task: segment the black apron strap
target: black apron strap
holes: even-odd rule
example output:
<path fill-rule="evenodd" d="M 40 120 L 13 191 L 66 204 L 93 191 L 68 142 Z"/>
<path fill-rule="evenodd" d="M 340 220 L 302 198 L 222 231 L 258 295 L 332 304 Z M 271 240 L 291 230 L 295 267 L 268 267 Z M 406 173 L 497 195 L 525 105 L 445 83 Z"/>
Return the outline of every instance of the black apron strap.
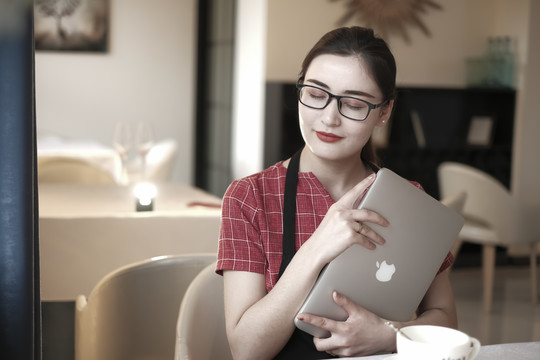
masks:
<path fill-rule="evenodd" d="M 380 168 L 376 165 L 371 162 L 366 162 L 367 164 L 371 169 L 374 173 L 377 173 L 378 172 Z"/>
<path fill-rule="evenodd" d="M 279 279 L 295 254 L 295 236 L 296 200 L 298 177 L 300 157 L 302 148 L 292 156 L 287 169 L 285 184 L 284 195 L 283 226 L 283 235 L 282 239 L 283 249 L 283 253 L 278 278 Z M 318 359 L 323 359 L 331 357 L 328 353 L 316 351 L 313 341 L 313 336 L 296 328 L 288 342 L 278 355 L 274 358 L 275 360 Z"/>
<path fill-rule="evenodd" d="M 296 200 L 298 177 L 300 158 L 302 149 L 300 149 L 292 156 L 287 169 L 284 193 L 284 206 L 282 222 L 283 224 L 282 250 L 283 254 L 279 271 L 278 278 L 279 279 L 293 257 L 296 251 L 295 246 L 295 236 Z"/>

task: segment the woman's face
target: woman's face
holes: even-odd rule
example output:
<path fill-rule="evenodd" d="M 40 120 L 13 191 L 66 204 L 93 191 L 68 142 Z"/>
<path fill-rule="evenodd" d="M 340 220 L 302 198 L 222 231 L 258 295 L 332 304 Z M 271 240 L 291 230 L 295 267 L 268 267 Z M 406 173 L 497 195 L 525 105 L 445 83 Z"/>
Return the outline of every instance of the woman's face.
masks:
<path fill-rule="evenodd" d="M 393 103 L 371 110 L 367 118 L 362 121 L 350 120 L 339 113 L 337 101 L 334 97 L 324 109 L 313 109 L 298 103 L 300 127 L 305 143 L 314 155 L 329 160 L 346 160 L 350 158 L 359 160 L 362 149 L 369 139 L 375 126 L 383 126 L 390 116 Z M 361 99 L 373 104 L 379 104 L 384 100 L 381 91 L 370 75 L 363 59 L 351 56 L 342 56 L 323 54 L 313 59 L 306 72 L 304 84 L 318 87 L 336 95 L 349 96 Z"/>

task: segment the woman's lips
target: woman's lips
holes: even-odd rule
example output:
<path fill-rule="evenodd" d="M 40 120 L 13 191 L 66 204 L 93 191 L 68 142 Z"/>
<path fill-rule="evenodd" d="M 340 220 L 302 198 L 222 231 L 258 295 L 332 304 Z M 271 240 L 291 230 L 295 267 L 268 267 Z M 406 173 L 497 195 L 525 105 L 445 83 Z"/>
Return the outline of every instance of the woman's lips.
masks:
<path fill-rule="evenodd" d="M 342 137 L 330 133 L 320 132 L 316 132 L 318 138 L 322 141 L 324 142 L 331 143 L 336 142 L 342 139 Z"/>

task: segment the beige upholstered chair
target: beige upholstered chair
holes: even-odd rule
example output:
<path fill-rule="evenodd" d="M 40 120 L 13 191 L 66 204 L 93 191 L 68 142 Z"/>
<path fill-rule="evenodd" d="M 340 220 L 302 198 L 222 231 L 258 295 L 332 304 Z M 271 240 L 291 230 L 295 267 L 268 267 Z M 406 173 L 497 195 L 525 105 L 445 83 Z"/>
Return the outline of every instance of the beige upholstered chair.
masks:
<path fill-rule="evenodd" d="M 40 160 L 38 164 L 38 182 L 61 183 L 101 184 L 111 184 L 115 183 L 113 176 L 108 172 L 95 165 L 89 163 L 82 160 L 64 157 L 58 157 L 45 160 Z"/>
<path fill-rule="evenodd" d="M 203 268 L 217 259 L 214 253 L 182 256 L 166 256 L 147 260 L 120 268 L 104 277 L 95 287 L 88 298 L 82 295 L 77 298 L 75 320 L 75 360 L 117 360 L 122 359 L 139 360 L 170 360 L 174 357 L 176 320 L 183 296 L 190 283 Z"/>
<path fill-rule="evenodd" d="M 167 139 L 157 143 L 152 147 L 147 155 L 146 166 L 149 178 L 155 181 L 170 181 L 172 175 L 174 162 L 178 146 L 176 141 L 172 139 Z"/>
<path fill-rule="evenodd" d="M 134 182 L 143 180 L 155 182 L 165 182 L 171 180 L 174 168 L 174 162 L 178 147 L 176 140 L 172 139 L 166 139 L 158 142 L 151 148 L 146 156 L 145 170 L 144 179 L 143 179 L 141 159 L 138 157 L 133 160 L 128 166 L 129 178 L 131 182 Z"/>
<path fill-rule="evenodd" d="M 482 245 L 483 251 L 482 261 L 483 273 L 483 305 L 486 312 L 491 312 L 495 267 L 496 246 L 506 247 L 516 244 L 529 244 L 530 253 L 531 291 L 532 302 L 536 303 L 538 298 L 537 283 L 537 245 L 540 239 L 540 207 L 527 206 L 520 202 L 496 179 L 482 171 L 467 165 L 451 162 L 443 162 L 438 169 L 438 176 L 441 196 L 444 198 L 465 190 L 467 197 L 463 211 L 466 222 L 459 236 L 460 240 L 475 243 Z M 459 250 L 459 244 L 455 247 Z"/>
<path fill-rule="evenodd" d="M 215 263 L 208 266 L 196 277 L 187 290 L 181 305 L 177 325 L 177 337 L 175 355 L 175 360 L 211 360 L 215 359 L 226 360 L 232 359 L 226 335 L 224 312 L 223 289 L 223 278 L 214 272 Z"/>

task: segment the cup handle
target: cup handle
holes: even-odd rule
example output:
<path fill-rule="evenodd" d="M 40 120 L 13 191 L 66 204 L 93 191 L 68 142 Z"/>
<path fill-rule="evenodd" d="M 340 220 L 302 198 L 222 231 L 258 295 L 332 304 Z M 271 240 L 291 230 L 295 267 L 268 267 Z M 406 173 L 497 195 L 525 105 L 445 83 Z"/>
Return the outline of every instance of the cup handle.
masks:
<path fill-rule="evenodd" d="M 471 350 L 467 358 L 467 360 L 473 360 L 478 354 L 480 350 L 481 346 L 480 341 L 473 337 L 470 338 L 471 342 Z"/>

